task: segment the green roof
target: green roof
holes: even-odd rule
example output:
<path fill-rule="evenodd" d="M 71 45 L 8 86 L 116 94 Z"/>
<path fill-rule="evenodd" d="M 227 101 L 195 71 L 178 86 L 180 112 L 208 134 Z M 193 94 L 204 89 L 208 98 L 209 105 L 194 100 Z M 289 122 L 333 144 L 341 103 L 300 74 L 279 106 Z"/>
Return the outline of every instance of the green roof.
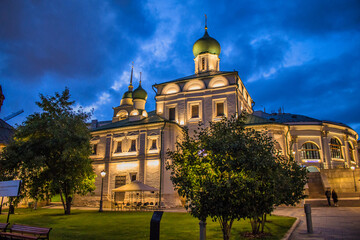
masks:
<path fill-rule="evenodd" d="M 133 92 L 131 91 L 126 91 L 123 95 L 122 99 L 123 97 L 123 99 L 126 98 L 133 98 Z"/>
<path fill-rule="evenodd" d="M 278 123 L 267 119 L 265 118 L 260 117 L 252 114 L 249 114 L 245 122 L 246 125 L 255 125 L 272 124 L 281 124 L 283 123 Z"/>
<path fill-rule="evenodd" d="M 220 55 L 221 49 L 220 45 L 217 40 L 213 39 L 215 38 L 210 37 L 206 29 L 205 32 L 204 36 L 196 41 L 193 46 L 193 53 L 196 58 L 199 54 L 205 53 L 209 53 L 213 54 Z"/>
<path fill-rule="evenodd" d="M 147 93 L 141 86 L 140 84 L 139 86 L 135 91 L 134 89 L 133 95 L 133 99 L 142 99 L 146 100 L 147 98 Z"/>
<path fill-rule="evenodd" d="M 118 128 L 133 126 L 150 124 L 155 123 L 160 123 L 165 122 L 165 119 L 164 119 L 157 115 L 155 111 L 152 111 L 148 113 L 148 117 L 137 121 L 130 121 L 129 118 L 117 122 L 113 122 L 109 124 L 101 126 L 91 131 L 93 132 L 111 129 Z"/>

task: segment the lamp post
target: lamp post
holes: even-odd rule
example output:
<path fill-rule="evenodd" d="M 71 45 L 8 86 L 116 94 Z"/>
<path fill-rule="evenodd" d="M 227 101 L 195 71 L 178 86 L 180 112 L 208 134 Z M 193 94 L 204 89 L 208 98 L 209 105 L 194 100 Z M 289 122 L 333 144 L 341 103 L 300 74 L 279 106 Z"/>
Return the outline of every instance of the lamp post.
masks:
<path fill-rule="evenodd" d="M 103 212 L 103 184 L 104 178 L 106 175 L 106 173 L 104 169 L 103 171 L 101 171 L 102 182 L 101 183 L 101 192 L 100 205 L 99 212 Z"/>
<path fill-rule="evenodd" d="M 355 173 L 354 175 L 355 170 L 355 166 L 352 166 L 350 167 L 353 173 L 353 177 L 354 183 L 355 192 L 357 192 L 357 190 L 355 178 Z"/>

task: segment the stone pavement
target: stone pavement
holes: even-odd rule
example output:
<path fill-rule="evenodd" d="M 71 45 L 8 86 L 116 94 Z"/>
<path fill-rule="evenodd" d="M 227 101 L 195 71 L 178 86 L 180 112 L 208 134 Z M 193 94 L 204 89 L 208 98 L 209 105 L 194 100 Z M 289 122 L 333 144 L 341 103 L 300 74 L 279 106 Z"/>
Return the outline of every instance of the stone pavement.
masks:
<path fill-rule="evenodd" d="M 351 240 L 360 239 L 360 207 L 312 207 L 312 220 L 314 233 L 310 234 L 307 233 L 307 229 L 304 208 L 298 207 L 279 207 L 274 211 L 273 215 L 280 215 L 297 217 L 301 220 L 299 224 L 291 235 L 289 239 L 296 240 L 310 239 L 313 240 L 338 240 L 342 239 Z"/>

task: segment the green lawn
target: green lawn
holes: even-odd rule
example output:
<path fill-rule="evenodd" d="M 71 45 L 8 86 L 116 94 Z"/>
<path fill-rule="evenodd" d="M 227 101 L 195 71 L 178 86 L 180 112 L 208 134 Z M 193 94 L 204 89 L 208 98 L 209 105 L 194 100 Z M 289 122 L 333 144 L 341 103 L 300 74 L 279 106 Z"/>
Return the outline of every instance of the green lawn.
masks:
<path fill-rule="evenodd" d="M 40 209 L 36 210 L 20 209 L 15 209 L 15 214 L 10 216 L 10 223 L 19 223 L 37 226 L 52 227 L 53 229 L 50 234 L 50 239 L 54 240 L 57 239 L 117 239 L 128 240 L 149 239 L 149 229 L 152 212 L 105 212 L 73 210 L 72 215 L 68 216 L 63 215 L 63 210 L 51 209 Z M 165 240 L 176 239 L 187 239 L 191 240 L 199 238 L 199 221 L 186 213 L 171 213 L 165 212 L 162 218 L 160 238 Z M 281 239 L 291 226 L 296 218 L 274 216 L 270 216 L 266 225 L 266 232 L 271 232 L 272 236 L 265 239 Z M 251 231 L 249 221 L 234 222 L 231 234 L 233 239 L 243 239 L 242 234 L 247 231 Z M 212 222 L 209 218 L 207 228 L 207 239 L 222 239 L 222 234 L 218 222 Z M 0 222 L 6 222 L 7 212 L 4 212 L 0 217 Z"/>

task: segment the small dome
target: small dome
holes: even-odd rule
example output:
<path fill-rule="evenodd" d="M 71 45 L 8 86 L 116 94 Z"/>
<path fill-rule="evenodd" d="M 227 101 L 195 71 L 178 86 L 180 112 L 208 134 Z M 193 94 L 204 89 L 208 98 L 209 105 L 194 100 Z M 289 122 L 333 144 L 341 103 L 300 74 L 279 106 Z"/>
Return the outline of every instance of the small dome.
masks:
<path fill-rule="evenodd" d="M 126 91 L 123 96 L 122 98 L 124 99 L 125 98 L 133 98 L 133 92 L 131 91 Z"/>
<path fill-rule="evenodd" d="M 219 56 L 221 51 L 221 49 L 220 45 L 217 40 L 213 39 L 215 38 L 210 37 L 206 29 L 205 32 L 204 36 L 196 41 L 193 46 L 193 53 L 196 58 L 199 54 L 206 53 L 208 53 L 215 54 Z"/>
<path fill-rule="evenodd" d="M 140 84 L 138 88 L 134 90 L 133 95 L 133 99 L 140 99 L 147 100 L 147 93 L 141 86 Z"/>

